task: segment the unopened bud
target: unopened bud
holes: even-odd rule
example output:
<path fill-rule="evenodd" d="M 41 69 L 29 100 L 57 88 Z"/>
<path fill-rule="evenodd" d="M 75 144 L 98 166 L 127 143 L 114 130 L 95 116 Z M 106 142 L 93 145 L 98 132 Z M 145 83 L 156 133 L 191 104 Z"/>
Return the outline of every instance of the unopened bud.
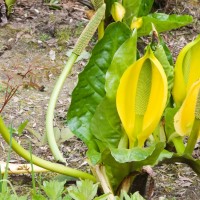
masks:
<path fill-rule="evenodd" d="M 134 17 L 131 23 L 131 30 L 136 29 L 134 28 L 138 29 L 142 26 L 143 22 L 143 21 L 141 17 L 140 18 Z"/>
<path fill-rule="evenodd" d="M 123 5 L 117 2 L 114 2 L 112 5 L 111 12 L 112 16 L 115 21 L 122 21 L 123 18 L 125 14 L 125 8 L 122 6 Z"/>

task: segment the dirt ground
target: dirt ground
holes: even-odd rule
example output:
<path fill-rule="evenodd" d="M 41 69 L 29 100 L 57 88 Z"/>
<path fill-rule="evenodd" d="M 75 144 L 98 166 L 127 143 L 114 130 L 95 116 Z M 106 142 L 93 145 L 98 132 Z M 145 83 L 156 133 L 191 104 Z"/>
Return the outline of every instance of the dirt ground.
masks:
<path fill-rule="evenodd" d="M 30 140 L 33 147 L 33 153 L 52 162 L 54 160 L 46 142 L 45 133 L 45 115 L 49 99 L 56 80 L 60 73 L 67 59 L 69 53 L 88 20 L 85 14 L 86 7 L 76 1 L 68 0 L 62 1 L 62 10 L 51 10 L 48 5 L 39 0 L 30 1 L 26 0 L 17 1 L 7 26 L 0 27 L 0 106 L 3 103 L 6 89 L 5 87 L 7 80 L 14 87 L 19 86 L 17 92 L 3 110 L 2 115 L 8 126 L 12 126 L 16 129 L 23 121 L 28 120 L 28 124 L 25 130 L 21 136 L 15 135 L 16 138 L 25 148 L 29 148 Z M 155 177 L 156 185 L 153 200 L 161 199 L 199 199 L 200 193 L 200 180 L 187 166 L 177 163 L 174 165 L 165 165 L 155 168 Z M 196 0 L 191 0 L 177 1 L 168 0 L 160 10 L 167 13 L 186 14 L 191 14 L 194 18 L 194 23 L 178 30 L 171 31 L 165 34 L 164 37 L 175 58 L 183 46 L 194 38 L 200 31 L 200 2 Z M 55 127 L 62 129 L 67 111 L 70 101 L 70 96 L 73 89 L 77 82 L 77 76 L 87 62 L 87 58 L 82 58 L 74 67 L 60 95 L 58 103 L 56 107 L 54 123 Z M 88 170 L 85 160 L 85 154 L 86 148 L 81 141 L 75 138 L 72 138 L 64 143 L 60 138 L 60 149 L 63 153 L 69 166 Z M 14 184 L 20 180 L 21 185 L 15 186 L 19 191 L 26 187 L 31 178 L 27 175 L 19 176 L 12 176 L 11 179 Z M 6 161 L 7 157 L 8 147 L 0 136 L 0 161 Z M 13 152 L 11 155 L 11 162 L 16 163 L 23 163 L 24 161 Z M 91 42 L 86 51 L 89 52 L 93 44 Z M 196 151 L 198 157 L 199 155 L 199 144 Z M 159 3 L 157 8 L 159 11 Z"/>

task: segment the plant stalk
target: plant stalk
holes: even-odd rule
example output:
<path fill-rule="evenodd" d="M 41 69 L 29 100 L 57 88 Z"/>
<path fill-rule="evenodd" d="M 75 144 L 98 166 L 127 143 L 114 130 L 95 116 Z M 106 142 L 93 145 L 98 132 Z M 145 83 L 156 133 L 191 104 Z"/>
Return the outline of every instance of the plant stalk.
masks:
<path fill-rule="evenodd" d="M 105 167 L 104 166 L 96 165 L 94 169 L 98 179 L 104 192 L 104 194 L 109 194 L 108 196 L 108 200 L 114 200 L 115 198 L 111 187 L 109 183 L 108 179 L 106 175 Z"/>
<path fill-rule="evenodd" d="M 77 58 L 85 48 L 89 42 L 99 25 L 105 14 L 105 10 L 106 6 L 104 3 L 97 11 L 83 31 L 78 40 L 75 46 L 72 54 L 69 58 L 69 59 L 56 83 L 49 101 L 46 118 L 46 129 L 48 142 L 53 155 L 57 162 L 58 161 L 64 163 L 66 162 L 58 148 L 55 138 L 53 127 L 54 112 L 57 100 L 60 92 L 66 79 L 66 78 L 70 72 L 73 65 Z"/>
<path fill-rule="evenodd" d="M 185 152 L 184 152 L 185 154 L 192 155 L 192 153 L 195 147 L 196 142 L 197 142 L 200 129 L 200 88 L 198 92 L 197 99 L 195 109 L 195 114 L 194 112 L 195 117 L 193 125 L 192 130 L 189 137 L 186 148 L 185 147 Z"/>
<path fill-rule="evenodd" d="M 184 154 L 192 155 L 193 151 L 195 147 L 195 145 L 197 141 L 200 128 L 200 119 L 195 119 L 194 122 L 193 127 L 188 140 L 187 145 L 185 149 Z"/>
<path fill-rule="evenodd" d="M 184 163 L 191 167 L 196 174 L 200 177 L 200 161 L 198 160 L 196 160 L 190 156 L 186 155 L 180 156 L 176 154 L 173 154 L 175 155 L 171 158 L 167 158 L 160 162 L 159 164 L 163 164 L 163 163 L 167 164 L 171 163 L 170 164 L 177 162 Z"/>
<path fill-rule="evenodd" d="M 0 132 L 5 141 L 9 144 L 10 139 L 11 140 L 12 148 L 17 154 L 29 162 L 32 160 L 32 163 L 43 168 L 57 173 L 66 175 L 78 178 L 87 179 L 89 179 L 95 182 L 96 182 L 96 178 L 92 175 L 82 171 L 67 167 L 63 165 L 44 160 L 34 155 L 31 156 L 31 153 L 26 150 L 13 139 L 15 138 L 11 138 L 8 130 L 4 123 L 2 118 L 0 116 Z"/>
<path fill-rule="evenodd" d="M 76 54 L 72 53 L 66 65 L 65 66 L 63 71 L 57 81 L 55 85 L 49 101 L 46 117 L 46 125 L 47 137 L 50 148 L 53 155 L 56 161 L 63 162 L 61 163 L 66 163 L 66 162 L 58 148 L 55 137 L 53 129 L 53 126 L 54 112 L 57 100 L 61 89 L 65 81 L 67 76 L 70 72 L 72 67 L 78 56 Z"/>
<path fill-rule="evenodd" d="M 177 153 L 181 155 L 184 153 L 185 149 L 184 143 L 183 142 L 182 137 L 176 137 L 172 139 L 172 141 L 175 147 Z"/>

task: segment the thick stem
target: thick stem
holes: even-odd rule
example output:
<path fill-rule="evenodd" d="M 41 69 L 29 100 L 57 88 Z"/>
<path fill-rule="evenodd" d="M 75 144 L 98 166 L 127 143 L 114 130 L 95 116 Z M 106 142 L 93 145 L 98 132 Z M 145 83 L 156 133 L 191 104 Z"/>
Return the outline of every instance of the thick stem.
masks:
<path fill-rule="evenodd" d="M 105 167 L 104 166 L 97 165 L 94 169 L 98 179 L 105 194 L 109 194 L 108 196 L 108 200 L 114 200 L 115 198 L 111 187 L 109 183 L 108 179 L 106 175 Z"/>
<path fill-rule="evenodd" d="M 51 171 L 54 172 L 70 176 L 78 178 L 87 179 L 89 179 L 95 182 L 96 180 L 94 176 L 90 174 L 84 172 L 71 168 L 65 166 L 60 164 L 50 162 L 42 159 L 34 155 L 33 154 L 31 158 L 31 154 L 15 141 L 13 137 L 11 140 L 10 134 L 1 117 L 0 118 L 0 132 L 5 141 L 9 144 L 10 139 L 12 143 L 12 149 L 20 156 L 29 162 L 32 160 L 32 163 L 43 168 Z"/>
<path fill-rule="evenodd" d="M 66 162 L 58 148 L 55 138 L 53 127 L 54 111 L 59 94 L 62 87 L 66 79 L 66 78 L 70 72 L 72 67 L 78 56 L 76 54 L 72 53 L 65 67 L 55 85 L 49 101 L 49 103 L 46 116 L 46 125 L 47 137 L 50 148 L 53 155 L 56 160 L 57 161 L 61 162 L 66 163 Z"/>
<path fill-rule="evenodd" d="M 194 122 L 191 133 L 190 134 L 187 144 L 186 149 L 185 147 L 185 152 L 183 153 L 190 155 L 192 155 L 193 151 L 195 147 L 195 145 L 197 141 L 200 128 L 200 119 L 195 119 Z"/>
<path fill-rule="evenodd" d="M 184 153 L 185 148 L 182 137 L 176 137 L 172 139 L 172 141 L 175 147 L 177 153 L 181 155 Z"/>
<path fill-rule="evenodd" d="M 177 162 L 184 163 L 190 166 L 196 174 L 200 177 L 200 160 L 196 160 L 190 156 L 186 155 L 180 156 L 176 154 L 171 158 L 167 158 L 165 159 L 161 162 L 158 164 L 168 163 L 166 164 L 171 164 Z"/>
<path fill-rule="evenodd" d="M 54 111 L 59 94 L 66 79 L 66 78 L 70 72 L 73 65 L 77 58 L 85 48 L 89 42 L 104 16 L 105 14 L 105 10 L 106 6 L 104 3 L 97 11 L 85 28 L 81 35 L 80 36 L 75 46 L 72 54 L 69 59 L 56 84 L 53 90 L 49 103 L 47 111 L 46 122 L 46 129 L 48 141 L 53 155 L 56 160 L 64 163 L 66 162 L 58 148 L 55 138 L 53 128 Z"/>

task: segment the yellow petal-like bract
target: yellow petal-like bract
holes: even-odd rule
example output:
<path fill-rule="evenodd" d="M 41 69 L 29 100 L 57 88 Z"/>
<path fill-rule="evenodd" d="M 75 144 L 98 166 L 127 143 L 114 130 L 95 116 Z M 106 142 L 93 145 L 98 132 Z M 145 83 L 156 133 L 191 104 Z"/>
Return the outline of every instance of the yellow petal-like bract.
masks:
<path fill-rule="evenodd" d="M 198 94 L 200 87 L 200 80 L 198 80 L 191 86 L 185 99 L 179 110 L 176 114 L 174 118 L 174 125 L 176 132 L 182 136 L 185 136 L 190 134 L 190 132 L 191 132 L 195 117 L 195 110 L 197 99 Z M 199 138 L 200 136 L 200 131 L 199 133 Z"/>
<path fill-rule="evenodd" d="M 134 28 L 138 29 L 142 26 L 143 22 L 143 20 L 141 16 L 140 18 L 134 17 L 132 21 L 130 26 L 131 30 L 136 29 Z"/>
<path fill-rule="evenodd" d="M 150 48 L 149 48 L 145 55 L 137 61 L 126 70 L 121 78 L 119 86 L 117 92 L 116 103 L 118 112 L 123 126 L 128 136 L 129 140 L 129 147 L 138 146 L 143 146 L 145 141 L 152 133 L 158 124 L 163 112 L 166 105 L 167 97 L 167 79 L 164 71 L 160 63 L 156 58 Z"/>
<path fill-rule="evenodd" d="M 195 40 L 191 42 L 184 47 L 179 54 L 175 65 L 175 69 L 174 86 L 172 92 L 174 100 L 177 106 L 180 106 L 184 100 L 188 91 L 193 83 L 197 81 L 200 77 L 200 36 L 198 36 Z"/>
<path fill-rule="evenodd" d="M 111 13 L 113 18 L 116 22 L 118 21 L 122 21 L 123 17 L 124 19 L 125 12 L 125 8 L 122 6 L 123 5 L 117 2 L 114 2 L 112 5 L 111 9 Z"/>

